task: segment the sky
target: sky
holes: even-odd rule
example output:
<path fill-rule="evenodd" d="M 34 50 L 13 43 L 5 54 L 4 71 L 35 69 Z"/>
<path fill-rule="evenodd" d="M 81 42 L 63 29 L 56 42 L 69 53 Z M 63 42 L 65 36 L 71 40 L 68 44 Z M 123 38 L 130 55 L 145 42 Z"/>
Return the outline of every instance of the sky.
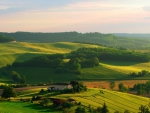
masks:
<path fill-rule="evenodd" d="M 86 32 L 90 32 L 113 33 L 150 33 L 150 0 L 0 0 L 0 32 L 15 32 L 19 31 L 38 32 L 66 32 L 75 31 L 84 33 Z"/>

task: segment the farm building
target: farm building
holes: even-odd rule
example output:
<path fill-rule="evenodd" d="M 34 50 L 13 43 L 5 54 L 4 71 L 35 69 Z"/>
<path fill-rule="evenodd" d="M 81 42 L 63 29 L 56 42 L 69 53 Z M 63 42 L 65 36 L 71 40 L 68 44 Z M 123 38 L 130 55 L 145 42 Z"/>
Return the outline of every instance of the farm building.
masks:
<path fill-rule="evenodd" d="M 50 88 L 49 86 L 48 90 L 58 90 L 71 89 L 72 87 L 72 85 L 68 83 L 54 83 Z"/>

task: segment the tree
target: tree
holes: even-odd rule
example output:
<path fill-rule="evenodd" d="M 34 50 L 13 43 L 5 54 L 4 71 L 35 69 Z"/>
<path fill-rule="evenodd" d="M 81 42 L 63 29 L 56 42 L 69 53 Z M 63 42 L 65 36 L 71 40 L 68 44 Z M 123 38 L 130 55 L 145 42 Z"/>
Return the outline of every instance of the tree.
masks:
<path fill-rule="evenodd" d="M 118 85 L 119 91 L 123 92 L 127 92 L 128 90 L 128 88 L 123 85 L 125 84 L 121 83 L 119 84 Z"/>
<path fill-rule="evenodd" d="M 85 87 L 83 83 L 75 81 L 71 81 L 70 84 L 72 85 L 74 93 L 75 92 L 77 92 L 86 91 L 87 89 L 86 85 Z"/>
<path fill-rule="evenodd" d="M 21 78 L 19 74 L 15 71 L 12 71 L 11 76 L 12 74 L 12 79 L 16 82 L 20 83 Z"/>
<path fill-rule="evenodd" d="M 140 83 L 136 85 L 137 94 L 141 95 L 146 93 L 146 85 L 144 83 Z"/>
<path fill-rule="evenodd" d="M 26 79 L 24 75 L 23 78 L 20 79 L 20 81 L 22 84 L 26 84 Z"/>
<path fill-rule="evenodd" d="M 146 93 L 149 94 L 150 92 L 150 81 L 147 81 L 145 85 L 146 87 Z"/>
<path fill-rule="evenodd" d="M 113 90 L 116 85 L 116 84 L 113 80 L 112 83 L 111 81 L 109 85 L 110 89 L 112 89 Z"/>
<path fill-rule="evenodd" d="M 93 65 L 94 66 L 98 66 L 99 64 L 99 59 L 96 57 L 95 57 L 91 59 L 91 61 Z"/>
<path fill-rule="evenodd" d="M 150 113 L 149 108 L 147 106 L 141 105 L 139 108 L 140 112 L 138 113 Z"/>
<path fill-rule="evenodd" d="M 78 109 L 75 110 L 75 113 L 86 113 L 85 108 L 80 106 L 76 108 Z"/>
<path fill-rule="evenodd" d="M 105 103 L 104 102 L 102 109 L 101 107 L 101 112 L 99 113 L 109 113 L 109 111 Z"/>
<path fill-rule="evenodd" d="M 7 98 L 5 99 L 12 97 L 16 97 L 16 93 L 12 87 L 8 86 L 6 86 L 5 88 L 4 86 L 3 92 L 1 96 L 3 97 L 1 98 Z"/>
<path fill-rule="evenodd" d="M 50 77 L 49 82 L 49 84 L 52 85 L 53 83 L 53 81 Z"/>
<path fill-rule="evenodd" d="M 40 103 L 41 105 L 46 106 L 49 104 L 50 100 L 46 98 L 47 99 L 42 100 Z"/>
<path fill-rule="evenodd" d="M 68 63 L 69 65 L 69 67 L 71 71 L 72 72 L 76 74 L 81 74 L 81 68 L 80 59 L 76 58 L 72 58 L 74 59 L 70 59 Z"/>

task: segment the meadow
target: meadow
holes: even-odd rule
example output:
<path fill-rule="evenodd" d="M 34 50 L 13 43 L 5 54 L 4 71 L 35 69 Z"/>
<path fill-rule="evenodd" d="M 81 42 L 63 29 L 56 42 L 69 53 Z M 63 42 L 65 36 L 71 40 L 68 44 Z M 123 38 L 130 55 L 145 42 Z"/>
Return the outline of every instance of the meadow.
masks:
<path fill-rule="evenodd" d="M 108 61 L 110 62 L 103 61 L 101 62 L 100 60 L 100 65 L 93 68 L 82 68 L 82 73 L 79 75 L 71 73 L 65 73 L 57 74 L 55 73 L 55 69 L 49 68 L 39 68 L 35 67 L 33 68 L 25 67 L 21 67 L 13 68 L 10 70 L 18 72 L 20 75 L 21 76 L 25 76 L 26 78 L 27 83 L 38 83 L 40 82 L 45 83 L 49 83 L 50 78 L 51 79 L 55 82 L 70 82 L 71 80 L 88 81 L 104 81 L 109 80 L 107 81 L 116 80 L 149 80 L 150 78 L 150 76 L 140 77 L 131 77 L 130 78 L 129 73 L 134 72 L 140 72 L 141 70 L 145 70 L 150 71 L 150 63 L 145 63 L 127 62 L 116 62 Z"/>
<path fill-rule="evenodd" d="M 56 74 L 54 69 L 46 68 L 35 68 L 37 67 L 32 68 L 24 67 L 13 68 L 10 70 L 18 72 L 21 76 L 25 76 L 27 81 L 27 83 L 37 83 L 41 82 L 44 83 L 48 83 L 50 78 L 51 79 L 55 82 L 69 82 L 72 80 L 90 81 L 105 80 L 115 80 L 119 79 L 119 80 L 140 79 L 150 79 L 150 77 L 149 76 L 145 77 L 141 77 L 135 78 L 130 77 L 127 75 L 131 72 L 140 72 L 141 70 L 145 70 L 150 71 L 150 63 L 127 62 L 119 61 L 101 61 L 100 59 L 100 64 L 98 67 L 90 68 L 82 68 L 82 74 L 78 75 L 70 73 Z M 45 43 L 33 43 L 21 42 L 18 42 L 14 43 L 6 43 L 0 44 L 0 67 L 2 67 L 15 61 L 23 61 L 28 60 L 36 56 L 48 54 L 61 53 L 68 53 L 72 51 L 72 50 L 76 50 L 81 47 L 94 47 L 92 48 L 98 47 L 102 47 L 104 46 L 100 46 L 88 44 L 75 43 L 67 42 Z M 0 73 L 0 84 L 7 83 L 12 82 Z M 64 60 L 68 62 L 69 59 Z"/>
<path fill-rule="evenodd" d="M 23 61 L 28 60 L 36 56 L 46 54 L 63 53 L 68 53 L 81 47 L 99 47 L 101 46 L 86 44 L 74 43 L 68 42 L 64 42 L 48 43 L 33 43 L 21 42 L 18 42 L 14 43 L 1 43 L 0 46 L 0 67 L 2 67 L 8 64 L 10 64 L 15 61 Z"/>
<path fill-rule="evenodd" d="M 14 102 L 7 101 L 3 102 L 0 102 L 0 107 L 1 105 L 0 112 L 1 113 L 42 113 L 45 112 L 56 113 L 58 112 L 50 109 L 51 108 L 46 108 L 39 105 L 33 104 L 32 105 L 29 101 L 28 103 L 26 102 L 27 103 L 19 102 Z"/>

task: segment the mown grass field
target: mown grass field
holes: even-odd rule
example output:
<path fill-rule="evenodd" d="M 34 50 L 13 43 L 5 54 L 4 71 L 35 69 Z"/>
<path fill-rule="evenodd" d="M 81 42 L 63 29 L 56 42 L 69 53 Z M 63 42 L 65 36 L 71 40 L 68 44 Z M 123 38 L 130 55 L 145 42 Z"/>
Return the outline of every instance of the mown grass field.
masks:
<path fill-rule="evenodd" d="M 111 91 L 106 89 L 93 88 L 89 88 L 87 92 L 84 92 L 76 94 L 61 94 L 53 95 L 53 93 L 47 93 L 42 96 L 55 98 L 66 99 L 71 98 L 76 100 L 77 102 L 81 102 L 81 103 L 87 110 L 89 105 L 93 108 L 95 109 L 100 106 L 100 108 L 103 104 L 105 102 L 108 107 L 110 113 L 112 113 L 116 111 L 123 112 L 126 110 L 128 110 L 131 112 L 138 113 L 139 111 L 139 107 L 142 105 L 148 105 L 149 101 L 149 98 L 143 97 L 125 93 L 115 91 Z M 10 108 L 7 109 L 7 112 L 12 112 L 16 110 L 16 112 L 14 113 L 19 113 L 21 109 L 25 111 L 29 111 L 35 113 L 37 109 L 37 112 L 47 112 L 51 110 L 49 107 L 49 109 L 38 106 L 29 102 L 24 103 L 16 102 L 0 102 L 1 109 L 0 110 L 3 112 L 6 108 L 6 106 Z M 29 95 L 25 95 L 28 93 L 26 91 L 22 91 L 18 96 L 18 98 L 30 98 L 34 95 L 32 94 L 38 95 L 37 90 L 34 90 L 34 91 L 32 89 L 28 90 L 28 92 Z M 68 110 L 72 113 L 74 113 L 74 109 L 77 107 L 75 107 L 70 110 L 72 111 Z M 21 112 L 24 113 L 26 112 Z M 102 92 L 104 93 L 101 93 Z"/>

